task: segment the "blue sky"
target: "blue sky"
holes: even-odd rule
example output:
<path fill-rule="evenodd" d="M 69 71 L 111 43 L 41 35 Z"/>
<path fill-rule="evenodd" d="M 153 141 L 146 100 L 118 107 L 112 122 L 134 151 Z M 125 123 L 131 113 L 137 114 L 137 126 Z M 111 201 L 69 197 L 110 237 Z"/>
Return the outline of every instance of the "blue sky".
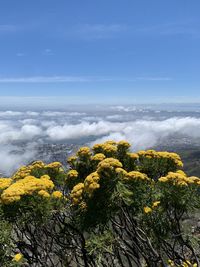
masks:
<path fill-rule="evenodd" d="M 57 99 L 65 99 L 70 103 L 113 103 L 170 102 L 200 102 L 200 19 L 199 15 L 200 9 L 200 0 L 169 0 L 165 1 L 157 0 L 150 1 L 146 0 L 78 0 L 72 1 L 68 0 L 36 0 L 32 1 L 22 0 L 17 1 L 9 0 L 0 2 L 0 98 L 7 100 L 22 97 L 35 98 L 57 97 Z"/>

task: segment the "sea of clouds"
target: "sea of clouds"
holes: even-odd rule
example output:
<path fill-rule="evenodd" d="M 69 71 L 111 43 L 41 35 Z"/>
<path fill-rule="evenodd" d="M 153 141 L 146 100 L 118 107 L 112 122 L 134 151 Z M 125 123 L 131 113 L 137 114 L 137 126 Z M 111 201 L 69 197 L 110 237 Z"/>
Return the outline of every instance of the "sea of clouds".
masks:
<path fill-rule="evenodd" d="M 163 141 L 168 137 L 177 135 L 186 136 L 192 139 L 198 139 L 200 136 L 200 112 L 188 112 L 141 109 L 133 107 L 113 106 L 115 107 L 95 108 L 87 111 L 75 109 L 66 111 L 60 110 L 48 110 L 44 111 L 36 110 L 23 111 L 15 110 L 0 110 L 0 170 L 4 173 L 8 175 L 20 166 L 33 160 L 37 153 L 37 146 L 49 143 L 75 143 L 85 139 L 89 145 L 94 143 L 112 139 L 117 141 L 124 139 L 128 140 L 132 145 L 133 150 L 145 149 L 154 146 Z"/>

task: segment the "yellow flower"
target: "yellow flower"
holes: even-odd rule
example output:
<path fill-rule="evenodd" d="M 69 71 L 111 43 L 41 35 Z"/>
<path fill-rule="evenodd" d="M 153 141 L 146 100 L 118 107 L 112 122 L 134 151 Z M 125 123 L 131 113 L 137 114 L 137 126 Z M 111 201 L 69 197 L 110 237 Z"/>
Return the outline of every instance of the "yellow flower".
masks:
<path fill-rule="evenodd" d="M 112 169 L 112 170 L 116 168 L 122 168 L 122 164 L 119 160 L 112 158 L 107 158 L 105 159 L 98 164 L 98 167 L 97 172 L 102 169 Z"/>
<path fill-rule="evenodd" d="M 43 175 L 39 178 L 41 179 L 45 179 L 50 180 L 51 179 L 49 175 Z"/>
<path fill-rule="evenodd" d="M 13 202 L 18 201 L 20 200 L 22 196 L 29 195 L 31 195 L 40 191 L 40 190 L 44 190 L 44 191 L 53 189 L 54 187 L 54 183 L 48 178 L 50 177 L 43 177 L 42 179 L 34 177 L 35 176 L 26 176 L 25 178 L 17 180 L 17 181 L 4 190 L 1 196 L 2 202 L 5 204 L 9 204 Z"/>
<path fill-rule="evenodd" d="M 123 176 L 127 175 L 127 171 L 122 168 L 116 168 L 116 170 L 115 170 L 117 174 L 121 174 Z"/>
<path fill-rule="evenodd" d="M 76 161 L 77 159 L 77 157 L 76 156 L 72 156 L 68 158 L 67 161 L 69 164 L 70 164 Z"/>
<path fill-rule="evenodd" d="M 78 183 L 78 184 L 74 186 L 71 192 L 70 196 L 72 200 L 73 204 L 75 204 L 75 205 L 81 202 L 82 198 L 82 196 L 84 189 L 84 184 L 82 183 Z"/>
<path fill-rule="evenodd" d="M 50 195 L 47 191 L 43 190 L 40 190 L 38 193 L 38 195 L 43 196 L 41 197 L 49 198 L 50 196 Z"/>
<path fill-rule="evenodd" d="M 160 203 L 160 201 L 155 201 L 154 203 L 153 201 L 152 208 L 156 208 Z"/>
<path fill-rule="evenodd" d="M 160 182 L 167 182 L 168 180 L 168 178 L 166 177 L 161 177 L 157 180 Z"/>
<path fill-rule="evenodd" d="M 93 161 L 101 161 L 105 159 L 107 157 L 102 153 L 99 153 L 95 154 L 92 158 Z"/>
<path fill-rule="evenodd" d="M 23 256 L 21 253 L 17 253 L 13 258 L 13 261 L 20 262 L 22 260 Z"/>
<path fill-rule="evenodd" d="M 82 157 L 87 157 L 91 155 L 90 148 L 88 147 L 82 147 L 78 150 L 77 155 L 77 156 Z"/>
<path fill-rule="evenodd" d="M 149 207 L 147 206 L 146 205 L 143 209 L 146 214 L 153 212 L 151 211 L 153 210 Z"/>
<path fill-rule="evenodd" d="M 96 172 L 94 172 L 92 173 L 86 177 L 85 181 L 84 182 L 84 189 L 86 193 L 89 193 L 87 194 L 91 197 L 94 191 L 100 187 L 99 183 L 98 183 L 100 178 L 98 173 Z"/>
<path fill-rule="evenodd" d="M 171 266 L 175 266 L 173 261 L 169 259 L 168 262 L 169 265 Z"/>
<path fill-rule="evenodd" d="M 34 162 L 30 165 L 36 168 L 44 168 L 45 166 L 45 164 L 41 161 L 36 161 Z"/>
<path fill-rule="evenodd" d="M 117 144 L 116 141 L 110 140 L 106 141 L 104 144 L 116 145 Z"/>
<path fill-rule="evenodd" d="M 46 168 L 54 168 L 52 169 L 56 168 L 59 168 L 63 165 L 59 162 L 53 162 L 51 163 L 47 165 L 46 164 Z"/>
<path fill-rule="evenodd" d="M 12 181 L 12 179 L 10 178 L 0 178 L 0 190 L 1 190 L 5 189 L 11 185 Z"/>
<path fill-rule="evenodd" d="M 133 180 L 137 181 L 141 180 L 146 181 L 144 180 L 148 181 L 149 179 L 147 175 L 138 171 L 130 171 L 132 172 L 128 172 L 124 178 L 126 180 L 131 181 L 135 181 Z"/>
<path fill-rule="evenodd" d="M 67 174 L 67 176 L 69 179 L 73 178 L 77 178 L 78 176 L 78 172 L 75 170 L 70 170 Z"/>
<path fill-rule="evenodd" d="M 119 141 L 117 145 L 119 149 L 120 148 L 126 149 L 130 148 L 131 145 L 129 145 L 131 144 L 124 140 L 121 141 Z"/>
<path fill-rule="evenodd" d="M 95 144 L 92 148 L 92 149 L 94 152 L 95 153 L 102 153 L 103 151 L 103 144 Z"/>
<path fill-rule="evenodd" d="M 113 154 L 117 152 L 117 147 L 115 145 L 107 144 L 103 144 L 102 149 L 103 147 L 103 151 L 108 157 L 108 154 Z"/>
<path fill-rule="evenodd" d="M 131 159 L 135 160 L 139 158 L 138 154 L 136 153 L 127 153 L 127 154 Z"/>
<path fill-rule="evenodd" d="M 63 196 L 62 192 L 58 191 L 54 191 L 51 196 L 54 198 L 62 198 Z"/>
<path fill-rule="evenodd" d="M 82 210 L 86 210 L 87 209 L 87 205 L 83 200 L 79 205 L 79 206 Z"/>

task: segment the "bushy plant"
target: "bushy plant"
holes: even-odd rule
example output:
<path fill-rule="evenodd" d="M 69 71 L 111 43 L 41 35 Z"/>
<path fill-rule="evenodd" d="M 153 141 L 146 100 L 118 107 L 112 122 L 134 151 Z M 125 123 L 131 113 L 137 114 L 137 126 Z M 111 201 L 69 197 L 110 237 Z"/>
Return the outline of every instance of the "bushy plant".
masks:
<path fill-rule="evenodd" d="M 141 151 L 134 153 L 130 151 L 130 144 L 125 141 L 116 142 L 108 141 L 102 144 L 96 144 L 92 148 L 83 147 L 78 150 L 75 156 L 68 158 L 68 168 L 66 172 L 58 161 L 47 165 L 42 162 L 34 162 L 27 166 L 22 166 L 11 178 L 0 178 L 1 202 L 4 219 L 11 227 L 8 239 L 14 241 L 14 246 L 9 253 L 22 253 L 24 261 L 29 266 L 142 266 L 193 266 L 199 265 L 199 249 L 198 244 L 194 247 L 193 236 L 188 234 L 185 230 L 183 222 L 186 215 L 197 212 L 199 208 L 199 195 L 200 179 L 196 177 L 188 177 L 182 170 L 183 164 L 178 154 L 166 152 L 158 152 L 153 150 Z"/>

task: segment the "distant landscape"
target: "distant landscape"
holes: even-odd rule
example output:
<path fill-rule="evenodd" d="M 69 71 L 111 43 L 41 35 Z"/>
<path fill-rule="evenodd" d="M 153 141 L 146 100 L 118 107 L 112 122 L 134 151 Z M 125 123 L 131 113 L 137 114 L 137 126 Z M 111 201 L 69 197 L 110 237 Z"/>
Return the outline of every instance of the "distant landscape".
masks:
<path fill-rule="evenodd" d="M 0 128 L 3 130 L 0 134 L 0 146 L 1 152 L 0 159 L 0 170 L 3 175 L 9 175 L 20 166 L 28 163 L 36 159 L 46 162 L 59 161 L 65 165 L 67 155 L 73 154 L 80 146 L 85 145 L 91 146 L 93 143 L 111 139 L 116 141 L 127 140 L 132 144 L 132 151 L 137 151 L 143 149 L 154 149 L 164 151 L 173 151 L 180 154 L 184 163 L 184 169 L 191 175 L 200 175 L 199 159 L 200 151 L 200 105 L 182 105 L 178 104 L 168 105 L 149 105 L 103 106 L 99 105 L 85 106 L 70 106 L 64 109 L 30 110 L 22 110 L 18 109 L 12 110 L 0 110 Z"/>

